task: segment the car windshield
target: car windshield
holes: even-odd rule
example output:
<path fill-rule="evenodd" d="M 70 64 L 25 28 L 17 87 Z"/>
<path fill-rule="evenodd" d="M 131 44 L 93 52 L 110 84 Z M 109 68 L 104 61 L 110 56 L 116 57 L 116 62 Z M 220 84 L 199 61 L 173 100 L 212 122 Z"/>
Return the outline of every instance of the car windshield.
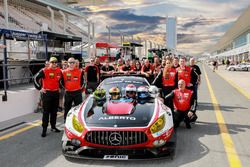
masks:
<path fill-rule="evenodd" d="M 137 88 L 141 86 L 149 86 L 148 82 L 142 78 L 136 77 L 138 78 L 134 77 L 130 77 L 130 80 L 129 77 L 119 77 L 115 78 L 108 78 L 103 81 L 100 85 L 99 87 L 105 89 L 107 93 L 107 96 L 109 91 L 112 87 L 118 87 L 120 90 L 122 94 L 123 97 L 125 94 L 125 89 L 128 84 L 134 84 L 136 87 Z"/>

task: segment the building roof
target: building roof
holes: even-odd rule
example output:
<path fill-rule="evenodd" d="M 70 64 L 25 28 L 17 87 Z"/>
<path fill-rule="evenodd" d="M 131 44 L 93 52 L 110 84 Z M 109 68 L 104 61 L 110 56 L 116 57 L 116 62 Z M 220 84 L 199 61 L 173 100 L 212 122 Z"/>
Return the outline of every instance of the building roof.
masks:
<path fill-rule="evenodd" d="M 212 51 L 213 52 L 223 49 L 226 45 L 227 46 L 236 38 L 250 29 L 250 22 L 248 21 L 250 17 L 250 6 L 248 6 L 244 12 L 241 15 L 235 22 L 231 28 L 226 32 L 216 44 L 213 48 Z"/>
<path fill-rule="evenodd" d="M 55 1 L 47 0 L 33 0 L 31 1 L 36 1 L 36 2 L 41 4 L 42 5 L 50 6 L 50 7 L 61 10 L 70 14 L 77 16 L 82 17 L 87 19 L 85 15 L 81 12 L 67 6 L 61 3 Z"/>

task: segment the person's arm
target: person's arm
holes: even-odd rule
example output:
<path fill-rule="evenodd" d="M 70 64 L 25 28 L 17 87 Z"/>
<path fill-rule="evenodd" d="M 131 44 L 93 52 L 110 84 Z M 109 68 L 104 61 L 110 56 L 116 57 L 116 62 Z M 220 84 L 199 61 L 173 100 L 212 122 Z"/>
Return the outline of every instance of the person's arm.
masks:
<path fill-rule="evenodd" d="M 84 75 L 85 77 L 84 76 L 86 84 L 88 83 L 88 77 L 87 79 L 88 70 L 89 66 L 88 65 L 85 69 Z"/>
<path fill-rule="evenodd" d="M 194 97 L 194 92 L 191 97 L 190 104 L 190 110 L 188 110 L 194 114 L 196 110 L 196 101 Z"/>
<path fill-rule="evenodd" d="M 85 85 L 84 84 L 84 73 L 81 69 L 81 77 L 80 81 L 81 87 L 81 91 L 83 89 Z"/>
<path fill-rule="evenodd" d="M 61 88 L 65 89 L 65 86 L 64 77 L 62 76 L 59 81 L 60 85 Z"/>
<path fill-rule="evenodd" d="M 168 101 L 172 100 L 173 98 L 174 100 L 174 91 L 172 91 L 172 92 L 165 96 L 165 100 Z"/>
<path fill-rule="evenodd" d="M 104 70 L 105 66 L 102 66 L 100 70 L 100 73 L 103 74 L 107 74 L 109 72 L 105 71 Z"/>
<path fill-rule="evenodd" d="M 34 77 L 34 85 L 37 90 L 41 90 L 42 88 L 42 80 L 45 76 L 43 69 L 41 69 Z"/>
<path fill-rule="evenodd" d="M 97 81 L 99 84 L 100 80 L 100 74 L 99 76 L 100 72 L 99 69 L 96 65 L 97 73 Z"/>
<path fill-rule="evenodd" d="M 154 85 L 158 87 L 158 88 L 162 88 L 162 79 L 163 71 L 161 70 L 151 84 L 152 85 Z"/>
<path fill-rule="evenodd" d="M 201 71 L 198 65 L 197 68 L 198 80 L 197 81 L 200 86 L 201 83 Z"/>
<path fill-rule="evenodd" d="M 190 86 L 194 86 L 196 83 L 195 77 L 196 79 L 198 76 L 192 68 L 191 70 L 191 78 L 190 82 L 192 85 Z"/>
<path fill-rule="evenodd" d="M 175 88 L 178 88 L 178 72 L 176 72 L 175 77 Z"/>

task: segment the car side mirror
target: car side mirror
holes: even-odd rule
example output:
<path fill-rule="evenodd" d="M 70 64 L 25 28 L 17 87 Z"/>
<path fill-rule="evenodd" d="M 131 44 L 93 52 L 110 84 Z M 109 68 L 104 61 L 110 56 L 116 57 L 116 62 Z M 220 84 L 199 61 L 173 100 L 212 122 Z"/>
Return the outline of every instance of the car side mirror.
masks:
<path fill-rule="evenodd" d="M 156 86 L 152 85 L 149 87 L 149 92 L 152 98 L 153 96 L 154 98 L 159 96 L 159 92 L 160 92 L 158 88 Z"/>

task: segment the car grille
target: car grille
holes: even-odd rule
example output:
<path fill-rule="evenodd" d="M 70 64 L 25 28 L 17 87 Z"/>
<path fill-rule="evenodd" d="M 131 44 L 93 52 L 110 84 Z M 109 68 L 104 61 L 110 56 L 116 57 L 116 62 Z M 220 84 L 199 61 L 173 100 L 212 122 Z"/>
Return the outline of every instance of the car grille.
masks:
<path fill-rule="evenodd" d="M 131 145 L 144 143 L 148 140 L 146 135 L 144 132 L 132 131 L 89 131 L 85 136 L 85 140 L 91 143 L 96 144 L 111 146 L 126 146 Z"/>

